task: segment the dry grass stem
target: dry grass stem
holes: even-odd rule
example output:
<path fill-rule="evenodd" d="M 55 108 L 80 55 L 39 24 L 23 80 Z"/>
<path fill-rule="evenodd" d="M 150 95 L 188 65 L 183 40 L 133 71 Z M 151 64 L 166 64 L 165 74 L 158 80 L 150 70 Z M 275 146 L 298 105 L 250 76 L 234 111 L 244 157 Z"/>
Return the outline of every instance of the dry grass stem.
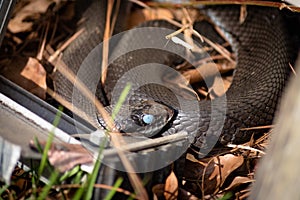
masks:
<path fill-rule="evenodd" d="M 110 29 L 110 36 L 113 35 L 113 31 L 117 20 L 118 14 L 119 13 L 121 0 L 117 0 L 116 3 L 115 9 L 116 9 L 113 16 Z"/>
<path fill-rule="evenodd" d="M 104 84 L 106 80 L 107 68 L 108 61 L 109 45 L 109 39 L 111 35 L 112 31 L 111 21 L 110 18 L 112 14 L 113 4 L 114 4 L 114 0 L 108 0 L 106 18 L 105 28 L 103 41 L 103 45 L 102 64 L 101 62 L 102 67 L 101 78 L 102 84 Z M 112 121 L 107 121 L 110 123 L 108 127 L 112 130 L 113 134 L 109 134 L 111 135 L 111 140 L 114 146 L 115 146 L 119 156 L 125 168 L 128 172 L 134 172 L 135 170 L 125 155 L 123 150 L 122 149 L 122 144 L 120 140 L 119 133 L 114 134 L 117 130 L 114 125 Z M 128 173 L 129 178 L 132 185 L 136 192 L 138 198 L 144 199 L 148 199 L 148 196 L 146 191 L 139 177 L 134 173 Z M 105 110 L 104 109 L 100 102 L 96 100 L 95 102 L 97 108 Z M 106 116 L 102 115 L 102 112 L 99 111 L 105 120 Z M 110 118 L 106 118 L 111 120 L 111 116 Z"/>
<path fill-rule="evenodd" d="M 92 120 L 90 116 L 86 115 L 86 113 L 80 109 L 74 106 L 73 105 L 73 104 L 67 101 L 61 96 L 49 88 L 47 88 L 46 92 L 53 98 L 57 101 L 59 102 L 65 107 L 70 110 L 77 115 L 81 117 L 85 120 L 91 124 L 95 127 L 97 127 L 97 126 L 94 121 L 95 120 Z"/>
<path fill-rule="evenodd" d="M 116 189 L 117 192 L 122 193 L 126 195 L 131 196 L 131 197 L 136 198 L 135 194 L 134 194 L 129 191 L 125 190 L 121 188 L 115 188 L 112 186 L 101 184 L 95 184 L 94 187 L 96 188 L 100 188 L 109 190 Z M 81 187 L 81 185 L 79 184 L 65 184 L 61 185 L 56 185 L 52 187 L 52 188 L 56 190 L 65 189 L 76 189 Z"/>
<path fill-rule="evenodd" d="M 56 60 L 62 51 L 64 50 L 84 31 L 84 29 L 81 29 L 78 31 L 65 42 L 60 48 L 56 50 L 54 54 L 51 55 L 48 59 L 49 62 L 53 64 L 54 60 Z"/>
<path fill-rule="evenodd" d="M 193 23 L 193 21 L 190 16 L 186 8 L 184 6 L 182 9 L 183 14 L 185 19 L 187 19 L 188 23 L 188 24 L 192 25 Z"/>
<path fill-rule="evenodd" d="M 202 66 L 200 65 L 205 64 L 210 61 L 213 61 L 227 59 L 223 57 L 225 56 L 218 54 L 220 55 L 210 55 L 210 56 L 197 61 L 193 63 L 193 66 Z M 226 70 L 227 71 L 223 73 L 225 73 L 236 68 L 236 67 L 233 62 L 233 64 L 225 67 L 226 68 L 218 66 L 221 73 L 222 70 Z M 232 53 L 231 52 L 230 57 L 234 57 L 234 54 Z M 208 48 L 203 48 L 203 50 L 205 50 Z M 210 50 L 209 48 L 208 52 Z"/>
<path fill-rule="evenodd" d="M 114 127 L 114 123 L 110 116 L 104 108 L 104 107 L 100 101 L 96 99 L 94 95 L 89 90 L 79 79 L 76 79 L 76 75 L 70 70 L 68 68 L 63 62 L 64 61 L 60 60 L 56 63 L 57 69 L 57 70 L 63 74 L 70 82 L 74 84 L 76 81 L 76 86 L 83 94 L 85 96 L 93 103 L 95 103 L 95 105 L 99 113 L 100 113 L 107 124 L 109 130 L 113 130 L 113 131 L 117 130 L 115 126 Z"/>
<path fill-rule="evenodd" d="M 239 21 L 241 25 L 245 20 L 247 16 L 247 9 L 246 5 L 241 5 L 240 10 L 240 16 Z"/>
<path fill-rule="evenodd" d="M 58 16 L 55 16 L 55 21 L 53 25 L 52 33 L 48 43 L 49 44 L 51 45 L 55 37 L 55 33 L 56 33 L 58 27 L 58 23 L 60 19 Z"/>
<path fill-rule="evenodd" d="M 185 132 L 179 132 L 175 134 L 162 137 L 156 138 L 149 140 L 141 141 L 134 143 L 129 144 L 125 146 L 123 144 L 122 147 L 122 151 L 136 151 L 143 150 L 148 148 L 160 146 L 169 143 L 173 143 L 187 139 L 188 134 Z M 110 156 L 116 153 L 116 150 L 114 149 L 109 149 L 111 150 L 107 150 L 104 152 L 104 156 Z"/>
<path fill-rule="evenodd" d="M 297 74 L 293 66 L 289 63 L 289 67 L 291 68 L 292 72 L 296 77 L 297 75 Z"/>
<path fill-rule="evenodd" d="M 193 35 L 197 36 L 198 37 L 202 40 L 206 42 L 208 44 L 218 52 L 222 55 L 229 61 L 235 65 L 236 65 L 236 63 L 231 57 L 231 53 L 229 52 L 222 46 L 213 42 L 207 38 L 203 36 L 193 29 Z M 166 38 L 167 39 L 169 39 L 175 36 L 180 33 L 186 29 L 190 27 L 190 25 L 189 24 L 185 25 L 183 25 L 175 21 L 170 19 L 166 19 L 167 21 L 176 26 L 180 28 L 180 29 L 171 34 L 167 35 Z M 200 52 L 202 50 L 201 48 Z"/>
<path fill-rule="evenodd" d="M 256 140 L 255 145 L 258 144 L 259 144 L 265 141 L 268 141 L 268 137 L 269 138 L 271 134 L 273 129 L 272 129 L 266 133 L 262 136 Z"/>
<path fill-rule="evenodd" d="M 180 28 L 180 29 L 177 30 L 170 34 L 164 37 L 167 39 L 171 39 L 171 38 L 176 36 L 177 35 L 181 33 L 185 30 L 191 26 L 188 24 L 184 25 L 183 24 Z"/>
<path fill-rule="evenodd" d="M 43 54 L 46 44 L 46 39 L 49 31 L 50 23 L 49 21 L 46 26 L 45 32 L 44 35 L 40 49 L 37 55 L 37 60 L 41 60 L 43 56 Z"/>
<path fill-rule="evenodd" d="M 264 126 L 259 126 L 255 127 L 243 128 L 239 129 L 242 131 L 257 130 L 262 129 L 267 129 L 274 128 L 274 125 L 266 125 Z"/>
<path fill-rule="evenodd" d="M 116 135 L 120 136 L 120 134 L 117 130 L 111 117 L 106 111 L 101 103 L 89 90 L 80 80 L 76 80 L 76 76 L 72 71 L 68 69 L 68 68 L 62 60 L 57 59 L 61 52 L 85 30 L 81 29 L 62 45 L 62 47 L 49 57 L 48 60 L 53 66 L 56 66 L 56 69 L 61 73 L 74 85 L 75 81 L 76 81 L 76 86 L 82 93 L 85 96 L 93 103 L 94 103 L 98 111 L 102 116 L 107 125 L 108 129 L 113 132 L 110 132 L 111 140 L 113 144 L 116 148 L 119 156 L 126 170 L 131 172 L 135 171 L 131 164 L 126 157 L 122 150 L 122 146 L 120 141 L 120 137 L 115 137 Z M 143 186 L 142 182 L 136 174 L 132 173 L 128 173 L 129 179 L 137 194 L 137 197 L 143 199 L 148 199 L 147 192 Z M 110 34 L 110 18 L 112 10 L 113 0 L 108 2 L 107 20 L 104 36 L 104 40 L 109 38 Z M 106 66 L 108 54 L 108 43 L 104 42 L 102 66 Z M 63 105 L 66 105 L 67 108 L 71 108 L 71 105 L 68 105 L 64 100 L 60 99 Z M 71 109 L 75 113 L 81 113 L 82 111 Z M 55 99 L 59 98 L 57 95 Z M 55 60 L 58 60 L 55 64 Z M 89 118 L 87 121 L 91 121 Z M 50 89 L 48 92 L 51 93 Z M 91 124 L 95 125 L 94 123 Z M 54 93 L 51 94 L 54 95 Z"/>
<path fill-rule="evenodd" d="M 201 71 L 202 73 L 201 74 L 199 69 L 195 68 L 196 69 L 191 69 L 187 71 L 183 72 L 183 76 L 187 78 L 188 78 L 190 84 L 196 83 L 205 80 L 205 78 L 212 77 L 216 76 L 219 72 L 221 75 L 235 69 L 235 67 L 231 67 L 225 68 L 221 67 L 221 65 L 217 64 L 212 64 L 210 63 L 208 62 L 198 66 L 203 69 Z M 217 66 L 218 70 L 212 70 L 208 67 L 212 67 L 216 66 Z M 214 65 L 212 66 L 210 65 Z M 223 59 L 223 56 L 222 57 Z"/>
<path fill-rule="evenodd" d="M 212 0 L 214 1 L 206 0 L 199 0 L 195 1 L 187 1 L 180 3 L 182 4 L 178 4 L 167 2 L 154 2 L 152 1 L 148 3 L 149 6 L 154 7 L 163 7 L 172 8 L 182 6 L 187 6 L 198 7 L 202 5 L 231 5 L 233 4 L 238 5 L 249 5 L 262 6 L 273 7 L 281 9 L 287 9 L 294 12 L 300 12 L 300 7 L 288 5 L 286 3 L 269 1 L 260 0 L 262 1 L 248 0 Z"/>
<path fill-rule="evenodd" d="M 102 72 L 101 73 L 101 82 L 103 86 L 105 82 L 107 74 L 107 69 L 109 49 L 109 39 L 111 35 L 111 21 L 112 11 L 114 3 L 114 0 L 108 0 L 107 3 L 107 7 L 106 18 L 104 34 L 103 39 L 103 49 L 101 67 Z"/>
<path fill-rule="evenodd" d="M 148 5 L 141 1 L 137 0 L 129 0 L 129 1 L 138 5 L 142 7 L 143 8 L 150 9 L 150 7 Z"/>
<path fill-rule="evenodd" d="M 208 97 L 209 93 L 203 89 L 199 88 L 201 89 L 198 89 L 199 94 L 205 97 Z"/>
<path fill-rule="evenodd" d="M 176 21 L 169 18 L 163 18 L 163 19 L 176 26 L 180 28 L 183 28 L 181 27 L 185 26 L 187 25 L 182 25 L 182 24 Z M 201 35 L 202 34 L 199 34 L 196 30 L 192 29 L 193 35 L 194 35 L 200 39 L 202 41 L 204 41 Z M 187 26 L 186 28 L 188 28 Z"/>
<path fill-rule="evenodd" d="M 148 200 L 149 198 L 146 189 L 145 189 L 141 180 L 135 172 L 134 174 L 135 170 L 134 167 L 132 165 L 125 155 L 123 150 L 122 147 L 121 143 L 119 139 L 120 139 L 116 134 L 112 134 L 111 137 L 111 139 L 114 145 L 119 148 L 115 148 L 127 172 L 130 182 L 136 193 L 137 198 L 140 199 Z"/>
<path fill-rule="evenodd" d="M 231 53 L 226 49 L 222 46 L 218 44 L 213 42 L 207 38 L 203 36 L 202 36 L 205 42 L 211 46 L 212 47 L 225 58 L 233 64 L 236 65 L 236 63 L 231 57 Z"/>
<path fill-rule="evenodd" d="M 96 107 L 98 111 L 102 116 L 106 123 L 109 129 L 114 131 L 110 132 L 109 133 L 113 144 L 116 148 L 118 154 L 126 170 L 130 172 L 134 172 L 135 171 L 131 164 L 125 155 L 121 144 L 122 144 L 120 140 L 120 133 L 115 131 L 116 130 L 117 130 L 112 119 L 106 111 L 103 106 L 99 100 L 95 99 L 95 97 L 81 81 L 76 79 L 75 74 L 69 70 L 68 69 L 66 65 L 61 61 L 58 61 L 56 64 L 57 68 L 70 82 L 75 83 L 75 81 L 77 81 L 76 87 L 92 102 L 94 102 Z M 148 199 L 148 196 L 146 191 L 139 177 L 134 173 L 128 173 L 129 178 L 131 183 L 135 189 L 138 198 L 143 199 Z"/>
<path fill-rule="evenodd" d="M 248 146 L 242 145 L 228 144 L 227 147 L 232 148 L 236 148 L 241 149 L 248 150 L 260 153 L 264 155 L 265 155 L 265 152 L 262 151 L 258 149 Z"/>

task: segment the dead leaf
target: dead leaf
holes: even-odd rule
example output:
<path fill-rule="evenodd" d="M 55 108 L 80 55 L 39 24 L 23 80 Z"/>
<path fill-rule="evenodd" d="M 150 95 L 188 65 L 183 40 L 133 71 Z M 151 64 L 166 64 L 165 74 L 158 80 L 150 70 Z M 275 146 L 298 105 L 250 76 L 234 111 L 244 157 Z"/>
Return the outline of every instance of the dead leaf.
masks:
<path fill-rule="evenodd" d="M 157 200 L 162 198 L 163 197 L 165 185 L 163 184 L 156 184 L 158 185 L 154 185 L 152 188 L 153 198 L 153 200 Z"/>
<path fill-rule="evenodd" d="M 36 87 L 28 88 L 27 88 L 31 93 L 35 94 L 43 99 L 45 99 L 46 95 L 46 87 L 47 89 L 46 80 L 46 72 L 44 68 L 39 62 L 39 61 L 34 58 L 32 58 L 30 57 L 26 65 L 21 72 L 21 76 L 22 76 L 33 82 L 37 85 Z"/>
<path fill-rule="evenodd" d="M 33 22 L 28 21 L 25 19 L 34 18 L 39 18 L 40 14 L 45 13 L 50 5 L 55 1 L 53 0 L 28 0 L 28 4 L 22 7 L 18 10 L 16 11 L 15 9 L 15 15 L 9 22 L 8 26 L 8 30 L 13 33 L 17 33 L 21 32 L 30 31 L 32 28 Z"/>
<path fill-rule="evenodd" d="M 235 193 L 236 199 L 243 200 L 249 199 L 250 193 L 250 188 L 249 187 L 245 189 L 237 192 Z"/>
<path fill-rule="evenodd" d="M 244 159 L 243 156 L 236 156 L 232 154 L 228 154 L 221 156 L 217 156 L 209 158 L 206 158 L 198 160 L 190 154 L 188 154 L 186 164 L 185 177 L 187 181 L 186 187 L 192 188 L 195 192 L 199 194 L 199 191 L 205 194 L 210 194 L 218 192 L 225 181 L 230 174 L 244 163 Z"/>
<path fill-rule="evenodd" d="M 244 160 L 243 156 L 236 156 L 232 154 L 227 154 L 223 156 L 214 157 L 215 168 L 209 179 L 210 180 L 216 179 L 217 181 L 217 186 L 220 187 L 222 186 L 228 176 L 235 170 L 243 164 Z"/>
<path fill-rule="evenodd" d="M 81 145 L 79 144 L 57 143 L 53 143 L 48 153 L 48 159 L 51 165 L 52 165 L 61 172 L 64 172 L 69 170 L 73 168 L 74 166 L 82 164 L 88 164 L 93 162 L 93 155 L 85 148 Z M 32 140 L 30 144 L 32 148 L 37 148 Z M 46 143 L 46 142 L 42 141 L 44 142 L 40 142 L 41 146 L 44 147 Z"/>
<path fill-rule="evenodd" d="M 46 87 L 46 73 L 43 67 L 39 63 L 36 59 L 32 58 L 28 58 L 21 56 L 14 56 L 9 61 L 1 70 L 1 74 L 7 78 L 20 86 L 30 92 L 43 99 L 45 99 L 46 95 L 45 91 Z"/>
<path fill-rule="evenodd" d="M 164 195 L 166 199 L 177 199 L 178 193 L 178 180 L 174 172 L 172 171 L 170 175 L 167 177 L 166 182 L 164 189 L 165 191 L 164 190 Z"/>
<path fill-rule="evenodd" d="M 159 19 L 173 19 L 173 16 L 170 10 L 161 8 L 153 9 L 148 8 L 144 9 L 138 9 L 132 13 L 129 19 L 130 19 L 128 23 L 128 28 L 132 28 L 137 25 L 145 21 Z"/>
<path fill-rule="evenodd" d="M 227 191 L 231 191 L 235 189 L 237 187 L 243 184 L 247 184 L 253 182 L 253 180 L 252 179 L 248 177 L 236 176 L 231 183 L 225 190 Z"/>

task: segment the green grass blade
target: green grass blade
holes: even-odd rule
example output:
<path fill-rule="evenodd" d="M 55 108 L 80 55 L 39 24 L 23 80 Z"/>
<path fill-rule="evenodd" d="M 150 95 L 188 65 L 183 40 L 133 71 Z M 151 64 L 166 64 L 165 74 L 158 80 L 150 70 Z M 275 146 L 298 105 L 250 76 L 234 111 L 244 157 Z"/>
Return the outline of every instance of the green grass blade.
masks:
<path fill-rule="evenodd" d="M 40 177 L 42 173 L 43 172 L 46 165 L 47 164 L 48 152 L 54 139 L 54 130 L 57 126 L 60 120 L 62 113 L 63 108 L 64 107 L 60 106 L 58 112 L 57 112 L 53 123 L 54 129 L 50 132 L 49 137 L 46 143 L 43 153 L 42 158 L 40 164 L 40 166 L 38 170 L 38 177 Z"/>
<path fill-rule="evenodd" d="M 93 171 L 88 178 L 87 192 L 85 198 L 86 199 L 91 199 L 94 187 L 94 185 L 96 182 L 98 174 L 101 164 L 102 157 L 102 153 L 105 147 L 106 142 L 107 144 L 107 139 L 106 139 L 104 140 L 103 140 L 101 145 L 100 146 L 96 162 L 95 163 Z"/>
<path fill-rule="evenodd" d="M 232 195 L 233 196 L 231 192 L 227 192 L 229 193 L 223 194 L 225 195 L 217 200 L 227 200 L 231 199 Z"/>
<path fill-rule="evenodd" d="M 105 198 L 104 200 L 111 200 L 112 198 L 115 194 L 117 189 L 119 188 L 123 181 L 123 178 L 121 177 L 119 177 L 115 183 L 112 189 Z"/>
<path fill-rule="evenodd" d="M 73 184 L 80 184 L 82 182 L 82 178 L 85 174 L 85 172 L 81 170 L 77 173 L 76 174 L 72 181 Z"/>
<path fill-rule="evenodd" d="M 65 180 L 75 175 L 75 176 L 79 173 L 80 173 L 81 170 L 79 165 L 77 166 L 76 166 L 69 171 L 66 172 L 60 177 L 59 182 L 63 182 Z"/>
<path fill-rule="evenodd" d="M 82 197 L 85 190 L 85 185 L 83 184 L 76 192 L 73 198 L 73 200 L 78 200 L 83 199 L 80 197 Z"/>
<path fill-rule="evenodd" d="M 114 108 L 112 112 L 112 119 L 115 119 L 116 115 L 117 115 L 121 108 L 121 107 L 126 99 L 127 96 L 131 88 L 131 84 L 129 83 L 127 83 L 120 96 L 117 103 Z"/>
<path fill-rule="evenodd" d="M 60 173 L 58 171 L 54 171 L 56 172 L 51 173 L 50 180 L 49 178 L 49 183 L 44 186 L 42 190 L 42 191 L 37 199 L 38 200 L 42 200 L 46 199 L 47 196 L 49 192 L 52 187 L 56 182 L 58 178 Z"/>
<path fill-rule="evenodd" d="M 101 164 L 101 159 L 102 151 L 104 150 L 107 140 L 105 140 L 104 139 L 103 144 L 100 145 L 97 159 L 94 166 L 93 172 L 88 176 L 87 181 L 83 184 L 81 188 L 78 189 L 73 198 L 73 199 L 77 200 L 82 199 L 83 194 L 84 195 L 84 199 L 91 199 L 93 192 L 94 186 L 96 182 L 98 174 Z M 116 104 L 112 113 L 112 119 L 114 119 L 121 108 L 130 90 L 131 86 L 130 82 L 129 84 L 128 82 L 121 94 L 119 99 L 118 100 L 117 104 Z M 114 195 L 115 191 L 110 194 Z"/>
<path fill-rule="evenodd" d="M 9 186 L 10 185 L 5 185 L 1 187 L 0 190 L 0 199 L 2 195 L 6 190 Z"/>

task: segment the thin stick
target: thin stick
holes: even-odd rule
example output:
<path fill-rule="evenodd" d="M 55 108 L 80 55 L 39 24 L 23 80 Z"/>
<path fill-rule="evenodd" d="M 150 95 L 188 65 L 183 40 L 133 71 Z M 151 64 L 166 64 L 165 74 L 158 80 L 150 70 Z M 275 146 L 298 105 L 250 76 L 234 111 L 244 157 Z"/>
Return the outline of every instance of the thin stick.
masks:
<path fill-rule="evenodd" d="M 106 79 L 107 69 L 108 60 L 109 48 L 109 41 L 111 30 L 111 18 L 114 1 L 115 0 L 108 0 L 107 3 L 106 20 L 104 33 L 103 40 L 103 45 L 102 62 L 102 66 L 101 71 L 102 69 L 101 76 L 101 82 L 103 86 L 104 84 Z"/>
<path fill-rule="evenodd" d="M 251 127 L 247 128 L 242 128 L 239 130 L 244 131 L 252 130 L 267 129 L 274 128 L 274 126 L 272 125 L 266 125 L 264 126 Z"/>
<path fill-rule="evenodd" d="M 114 30 L 118 15 L 120 8 L 120 6 L 121 0 L 117 0 L 116 6 L 114 7 L 116 7 L 115 10 L 111 25 L 110 36 L 113 35 L 113 30 Z"/>
<path fill-rule="evenodd" d="M 129 0 L 129 1 L 138 5 L 144 8 L 149 9 L 151 8 L 148 6 L 148 5 L 141 1 L 137 0 Z"/>
<path fill-rule="evenodd" d="M 109 46 L 109 39 L 111 31 L 111 22 L 110 18 L 112 14 L 113 4 L 114 4 L 114 0 L 108 0 L 106 17 L 106 21 L 103 42 L 102 67 L 101 78 L 101 83 L 104 84 L 106 79 L 107 69 L 108 60 Z M 102 112 L 99 111 L 104 119 L 107 117 L 109 123 L 108 126 L 112 132 L 111 136 L 111 140 L 113 144 L 116 148 L 118 154 L 126 170 L 131 172 L 135 171 L 133 167 L 129 161 L 120 147 L 122 146 L 118 136 L 121 135 L 118 133 L 114 134 L 117 130 L 111 118 L 107 116 L 102 115 Z M 136 192 L 138 198 L 144 199 L 148 199 L 148 196 L 146 191 L 139 177 L 134 173 L 128 173 L 129 178 L 132 185 Z M 96 100 L 95 102 L 97 108 L 105 110 L 100 102 Z M 107 114 L 106 111 L 105 115 Z"/>
<path fill-rule="evenodd" d="M 289 63 L 289 67 L 290 67 L 294 75 L 297 76 L 297 74 L 293 66 Z"/>
<path fill-rule="evenodd" d="M 82 186 L 79 184 L 66 184 L 62 185 L 55 185 L 51 187 L 54 189 L 66 189 L 79 188 Z M 134 194 L 127 190 L 125 190 L 121 188 L 116 188 L 116 190 L 117 192 L 122 193 L 126 195 L 131 196 L 134 198 L 136 197 L 135 194 Z M 109 190 L 111 190 L 115 188 L 112 186 L 107 185 L 103 184 L 95 184 L 94 187 L 97 188 L 101 188 Z"/>
<path fill-rule="evenodd" d="M 116 132 L 117 130 L 112 119 L 106 111 L 101 103 L 94 96 L 89 90 L 80 80 L 76 80 L 76 78 L 74 73 L 70 70 L 68 70 L 67 66 L 63 63 L 64 62 L 60 60 L 56 63 L 57 69 L 57 70 L 61 72 L 70 82 L 75 83 L 75 81 L 77 81 L 76 87 L 92 102 L 94 101 L 96 107 L 98 111 L 102 116 L 107 125 L 108 129 L 112 131 L 113 132 L 109 132 L 110 136 L 111 136 L 111 140 L 116 149 L 119 156 L 126 170 L 131 172 L 135 171 L 131 164 L 125 155 L 122 149 L 122 145 L 120 139 L 121 134 L 118 132 Z M 134 188 L 137 194 L 137 197 L 141 199 L 148 199 L 148 196 L 146 191 L 139 177 L 134 173 L 128 173 L 128 174 L 130 181 Z"/>
<path fill-rule="evenodd" d="M 209 44 L 212 47 L 219 53 L 222 55 L 229 61 L 235 65 L 236 65 L 236 62 L 230 57 L 230 53 L 222 46 L 213 42 L 207 38 L 203 36 L 202 36 L 205 42 Z"/>
<path fill-rule="evenodd" d="M 46 31 L 45 29 L 43 40 L 39 51 L 37 55 L 37 60 L 41 60 L 42 58 L 46 43 L 46 39 L 49 31 L 50 23 L 51 22 L 48 22 L 46 27 Z"/>
<path fill-rule="evenodd" d="M 291 6 L 281 2 L 264 1 L 240 0 L 212 0 L 214 1 L 206 0 L 200 0 L 196 1 L 187 1 L 183 2 L 180 4 L 176 4 L 168 2 L 166 3 L 158 2 L 154 2 L 152 1 L 148 3 L 149 6 L 158 7 L 171 7 L 188 6 L 192 6 L 197 7 L 203 5 L 233 5 L 231 4 L 240 5 L 253 5 L 260 6 L 275 7 L 281 9 L 279 10 L 284 9 L 284 8 L 294 12 L 300 12 L 300 7 L 295 6 Z"/>
<path fill-rule="evenodd" d="M 52 63 L 53 63 L 54 60 L 57 59 L 57 58 L 62 51 L 68 47 L 71 43 L 72 42 L 81 34 L 83 33 L 84 29 L 81 29 L 78 31 L 67 40 L 60 48 L 56 50 L 54 54 L 51 55 L 48 59 L 49 62 Z"/>
<path fill-rule="evenodd" d="M 74 105 L 72 104 L 64 99 L 64 98 L 49 88 L 47 88 L 46 92 L 53 98 L 57 101 L 59 102 L 65 107 L 73 112 L 77 115 L 81 117 L 85 120 L 91 124 L 96 128 L 98 127 L 98 125 L 94 123 L 96 122 L 89 117 L 91 116 L 86 115 L 86 113 L 80 109 L 76 107 L 72 106 Z"/>
<path fill-rule="evenodd" d="M 89 89 L 83 84 L 81 80 L 77 79 L 76 79 L 76 75 L 70 70 L 68 70 L 68 67 L 62 62 L 64 61 L 59 60 L 56 64 L 57 70 L 61 72 L 70 82 L 74 84 L 76 80 L 76 87 L 84 94 L 82 95 L 86 96 L 91 102 L 95 103 L 95 105 L 97 109 L 102 116 L 106 123 L 109 130 L 116 131 L 117 129 L 114 125 L 114 123 L 110 116 L 104 108 L 104 107 L 100 101 L 95 98 L 95 97 Z"/>
<path fill-rule="evenodd" d="M 186 29 L 190 27 L 190 25 L 188 24 L 184 25 L 183 24 L 180 28 L 180 29 L 177 30 L 168 35 L 165 36 L 166 39 L 170 39 L 175 36 L 181 33 Z"/>
<path fill-rule="evenodd" d="M 173 143 L 177 142 L 182 141 L 187 138 L 188 134 L 185 132 L 179 132 L 175 134 L 162 137 L 153 139 L 149 139 L 144 141 L 140 141 L 135 143 L 129 144 L 125 146 L 123 144 L 122 148 L 122 151 L 138 151 L 149 148 L 163 145 L 169 143 Z M 110 156 L 116 154 L 116 149 L 108 149 L 110 150 L 105 150 L 103 154 L 105 156 Z"/>
<path fill-rule="evenodd" d="M 258 149 L 248 146 L 242 145 L 228 144 L 227 147 L 234 148 L 236 148 L 248 150 L 261 153 L 261 154 L 265 155 L 265 152 L 262 151 Z"/>
<path fill-rule="evenodd" d="M 236 63 L 230 56 L 231 54 L 223 47 L 217 44 L 216 44 L 207 38 L 201 35 L 200 39 L 204 40 L 204 41 L 217 51 L 222 55 L 229 61 L 235 65 Z M 189 25 L 183 25 L 173 20 L 167 19 L 165 19 L 169 22 L 174 25 L 179 27 L 180 29 L 166 36 L 166 39 L 168 39 L 178 34 L 187 28 L 188 28 Z M 193 35 L 199 36 L 199 33 L 193 29 Z"/>

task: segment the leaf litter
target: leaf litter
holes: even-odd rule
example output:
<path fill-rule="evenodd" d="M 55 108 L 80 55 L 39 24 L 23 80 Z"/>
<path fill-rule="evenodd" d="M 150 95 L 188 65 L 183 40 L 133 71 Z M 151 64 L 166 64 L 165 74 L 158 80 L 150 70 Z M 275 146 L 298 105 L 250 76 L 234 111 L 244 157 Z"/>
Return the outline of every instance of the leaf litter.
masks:
<path fill-rule="evenodd" d="M 62 46 L 63 42 L 71 35 L 73 27 L 69 27 L 68 24 L 74 13 L 69 12 L 74 6 L 72 2 L 67 3 L 65 2 L 57 4 L 58 6 L 51 7 L 55 1 L 30 0 L 24 5 L 16 8 L 13 19 L 9 22 L 8 32 L 1 48 L 2 53 L 0 57 L 1 74 L 16 82 L 29 91 L 45 100 L 46 78 L 46 72 L 51 74 L 48 68 L 40 64 L 40 60 L 38 55 L 42 42 L 45 41 L 45 31 L 46 23 L 49 18 L 51 22 L 47 39 L 51 36 L 51 43 L 45 44 L 45 50 L 44 55 L 48 52 L 49 57 L 54 60 L 53 56 L 57 57 L 62 50 L 69 44 Z M 245 199 L 249 191 L 249 186 L 254 180 L 253 176 L 256 166 L 258 160 L 267 146 L 268 134 L 254 141 L 244 144 L 245 148 L 241 146 L 234 146 L 227 149 L 226 153 L 217 154 L 203 159 L 197 159 L 195 152 L 188 153 L 186 158 L 185 173 L 183 179 L 183 186 L 172 171 L 164 185 L 155 185 L 152 189 L 154 193 L 160 188 L 162 196 L 167 199 L 171 199 L 175 196 L 179 199 L 183 198 L 188 199 L 216 199 L 230 193 L 237 199 Z M 193 30 L 193 23 L 198 15 L 194 8 L 187 10 L 179 8 L 153 8 L 148 7 L 137 9 L 131 13 L 130 19 L 128 23 L 128 29 L 143 21 L 157 19 L 166 19 L 173 22 L 182 27 L 185 21 L 186 27 L 199 37 L 204 38 L 204 41 L 209 44 L 206 48 L 211 53 L 211 57 L 216 62 L 227 88 L 229 87 L 232 79 L 232 72 L 235 66 L 234 54 L 227 50 L 228 43 L 219 44 L 209 40 Z M 185 85 L 192 84 L 196 92 L 200 99 L 213 97 L 210 90 L 203 83 L 203 79 L 196 70 L 187 64 L 178 67 L 184 76 L 188 78 L 189 82 L 181 84 L 180 88 L 185 89 Z M 56 18 L 53 18 L 51 9 L 62 10 L 62 15 Z M 24 83 L 24 78 L 37 85 L 37 88 L 42 88 L 41 92 L 35 88 L 29 87 L 30 83 Z M 209 64 L 205 63 L 205 60 L 200 60 L 197 65 L 206 66 L 209 70 Z M 241 7 L 242 12 L 241 21 L 246 17 L 246 12 L 245 8 Z M 207 70 L 207 76 L 215 76 Z M 58 51 L 51 50 L 51 47 L 55 47 Z M 257 152 L 250 148 L 258 148 Z M 223 95 L 216 92 L 216 96 Z M 179 19 L 180 23 L 174 21 Z M 20 70 L 21 66 L 25 66 L 24 68 Z M 51 33 L 51 29 L 56 31 Z M 185 33 L 185 29 L 181 29 Z"/>

